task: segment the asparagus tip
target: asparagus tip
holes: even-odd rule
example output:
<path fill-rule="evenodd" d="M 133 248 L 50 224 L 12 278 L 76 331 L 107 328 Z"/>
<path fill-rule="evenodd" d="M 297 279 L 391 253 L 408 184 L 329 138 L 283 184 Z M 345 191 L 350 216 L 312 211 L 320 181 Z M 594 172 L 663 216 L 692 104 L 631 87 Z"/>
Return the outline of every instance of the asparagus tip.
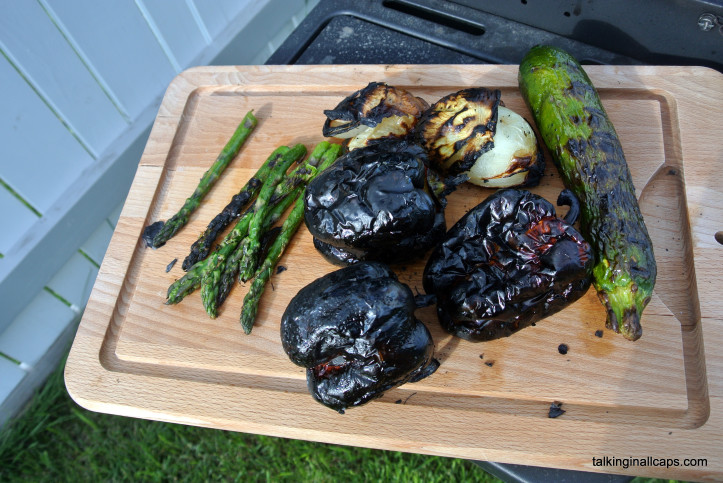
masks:
<path fill-rule="evenodd" d="M 154 240 L 158 234 L 163 228 L 166 222 L 163 221 L 157 221 L 145 227 L 142 234 L 142 239 L 145 243 L 146 247 L 157 248 L 163 245 L 165 243 L 161 243 L 158 245 L 154 245 Z"/>

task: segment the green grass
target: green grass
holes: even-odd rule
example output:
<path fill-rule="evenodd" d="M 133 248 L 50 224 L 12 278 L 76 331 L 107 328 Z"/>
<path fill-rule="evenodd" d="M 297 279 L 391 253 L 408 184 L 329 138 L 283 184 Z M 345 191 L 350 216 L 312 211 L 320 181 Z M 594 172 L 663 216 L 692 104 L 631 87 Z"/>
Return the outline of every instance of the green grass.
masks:
<path fill-rule="evenodd" d="M 22 414 L 0 432 L 0 481 L 215 481 L 279 481 L 344 482 L 365 481 L 439 482 L 457 481 L 482 482 L 499 481 L 470 461 L 323 444 L 215 430 L 94 413 L 81 408 L 72 401 L 65 390 L 61 364 L 34 398 Z"/>
<path fill-rule="evenodd" d="M 471 461 L 324 444 L 193 427 L 96 413 L 85 410 L 72 401 L 65 390 L 62 363 L 35 396 L 23 413 L 0 431 L 0 482 L 44 482 L 127 481 L 191 481 L 356 482 L 500 482 Z M 635 478 L 633 483 L 660 483 L 673 480 Z"/>

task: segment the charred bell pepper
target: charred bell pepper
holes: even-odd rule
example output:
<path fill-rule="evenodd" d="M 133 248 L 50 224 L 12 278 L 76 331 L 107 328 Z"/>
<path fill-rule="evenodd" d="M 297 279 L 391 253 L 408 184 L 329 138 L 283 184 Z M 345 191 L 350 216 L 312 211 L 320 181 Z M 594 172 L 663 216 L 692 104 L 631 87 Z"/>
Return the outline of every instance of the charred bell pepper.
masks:
<path fill-rule="evenodd" d="M 313 398 L 324 405 L 342 413 L 348 408 L 358 406 L 381 396 L 386 391 L 408 382 L 415 382 L 433 373 L 440 364 L 433 357 L 433 341 L 427 327 L 414 316 L 415 298 L 408 286 L 400 282 L 388 266 L 374 262 L 362 262 L 327 274 L 301 289 L 291 301 L 282 317 L 280 330 L 283 349 L 293 363 L 306 368 L 307 386 Z"/>
<path fill-rule="evenodd" d="M 405 261 L 422 255 L 443 238 L 446 227 L 442 203 L 428 184 L 425 151 L 419 146 L 400 141 L 386 141 L 349 152 L 338 159 L 335 164 L 308 184 L 305 197 L 305 223 L 314 238 L 314 246 L 332 263 L 343 265 L 369 260 L 393 263 Z"/>
<path fill-rule="evenodd" d="M 572 225 L 579 214 L 579 203 L 569 190 L 563 190 L 557 204 L 570 204 L 570 209 L 564 219 L 557 217 L 554 206 L 545 199 L 526 190 L 506 189 L 497 192 L 471 210 L 450 229 L 445 239 L 432 253 L 425 268 L 423 279 L 425 292 L 436 295 L 438 318 L 443 328 L 453 334 L 470 341 L 484 341 L 508 336 L 561 309 L 583 296 L 590 286 L 593 257 L 591 246 Z"/>

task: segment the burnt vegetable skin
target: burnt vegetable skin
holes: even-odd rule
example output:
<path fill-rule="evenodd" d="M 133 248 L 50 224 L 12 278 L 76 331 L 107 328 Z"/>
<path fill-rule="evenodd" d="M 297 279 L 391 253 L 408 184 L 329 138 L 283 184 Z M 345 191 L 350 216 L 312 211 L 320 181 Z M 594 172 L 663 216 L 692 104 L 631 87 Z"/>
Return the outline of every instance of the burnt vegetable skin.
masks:
<path fill-rule="evenodd" d="M 432 253 L 425 268 L 423 281 L 426 293 L 436 295 L 438 317 L 443 329 L 469 341 L 484 341 L 508 336 L 561 309 L 583 296 L 589 288 L 592 263 L 592 249 L 572 225 L 579 213 L 577 201 L 567 189 L 561 193 L 558 203 L 572 205 L 565 219 L 557 218 L 553 205 L 539 196 L 524 190 L 508 189 L 497 192 L 471 210 L 450 229 L 445 239 Z"/>
<path fill-rule="evenodd" d="M 414 96 L 404 89 L 377 82 L 372 82 L 362 89 L 355 92 L 343 100 L 332 110 L 325 110 L 326 120 L 322 130 L 323 135 L 329 137 L 336 137 L 348 139 L 347 146 L 349 151 L 372 144 L 384 139 L 400 139 L 405 137 L 412 131 L 423 111 L 430 106 L 422 99 Z"/>
<path fill-rule="evenodd" d="M 293 363 L 306 368 L 308 389 L 315 400 L 341 413 L 348 408 L 360 405 L 382 396 L 384 392 L 407 382 L 415 382 L 433 373 L 440 364 L 433 357 L 433 340 L 425 325 L 414 316 L 415 298 L 408 286 L 400 282 L 388 266 L 375 262 L 362 262 L 327 274 L 301 289 L 289 304 L 282 318 L 280 331 L 283 349 Z"/>
<path fill-rule="evenodd" d="M 582 204 L 581 231 L 594 247 L 595 256 L 593 283 L 600 299 L 607 309 L 607 326 L 630 340 L 637 340 L 642 334 L 640 318 L 651 297 L 657 272 L 652 245 L 637 200 L 631 176 L 617 134 L 602 105 L 594 86 L 578 62 L 566 52 L 560 49 L 546 46 L 539 46 L 530 50 L 521 63 L 519 73 L 519 83 L 522 94 L 531 110 L 543 140 L 550 151 L 566 186 L 576 194 Z"/>
<path fill-rule="evenodd" d="M 332 263 L 344 265 L 366 260 L 396 263 L 422 255 L 443 237 L 446 227 L 442 204 L 428 185 L 425 152 L 420 146 L 400 141 L 386 141 L 354 150 L 339 158 L 333 166 L 321 174 L 308 185 L 305 198 L 305 223 L 314 238 L 315 247 Z"/>
<path fill-rule="evenodd" d="M 434 168 L 445 176 L 462 173 L 470 170 L 480 156 L 494 147 L 493 138 L 496 131 L 501 94 L 499 90 L 492 90 L 480 87 L 464 89 L 444 97 L 431 106 L 421 117 L 415 129 L 415 135 L 428 152 Z"/>

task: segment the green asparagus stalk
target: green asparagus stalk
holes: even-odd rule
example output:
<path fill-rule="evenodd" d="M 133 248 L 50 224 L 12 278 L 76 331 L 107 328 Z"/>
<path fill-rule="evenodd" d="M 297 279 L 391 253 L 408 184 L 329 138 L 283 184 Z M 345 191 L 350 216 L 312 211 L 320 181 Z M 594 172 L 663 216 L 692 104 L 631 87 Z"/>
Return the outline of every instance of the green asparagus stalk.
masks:
<path fill-rule="evenodd" d="M 254 271 L 258 265 L 258 253 L 260 249 L 260 237 L 263 232 L 261 229 L 261 225 L 266 213 L 256 213 L 249 227 L 249 234 L 242 242 L 241 248 L 243 251 L 243 255 L 239 264 L 239 277 L 241 281 L 246 282 L 252 277 Z M 338 157 L 341 151 L 341 146 L 335 144 L 330 146 L 327 142 L 327 149 L 322 153 L 320 169 L 307 165 L 303 165 L 304 169 L 298 175 L 304 184 L 311 180 L 320 171 L 332 164 Z"/>
<path fill-rule="evenodd" d="M 173 283 L 168 289 L 166 304 L 177 304 L 186 296 L 201 286 L 202 281 L 206 274 L 218 267 L 227 256 L 231 254 L 241 240 L 247 235 L 249 224 L 257 204 L 253 204 L 241 217 L 219 245 L 219 249 L 213 253 L 209 257 L 194 264 L 185 275 Z M 304 154 L 305 149 L 290 150 L 279 159 L 275 164 L 280 169 L 285 169 Z"/>
<path fill-rule="evenodd" d="M 274 165 L 267 179 L 261 188 L 254 204 L 248 229 L 250 237 L 251 231 L 255 229 L 256 233 L 260 233 L 260 226 L 268 211 L 268 202 L 278 185 L 286 175 L 286 171 L 291 164 L 306 154 L 306 149 L 304 145 L 298 144 L 282 157 L 281 162 Z M 208 260 L 214 259 L 204 273 L 201 282 L 201 299 L 208 315 L 214 319 L 217 315 L 217 299 L 221 275 L 227 257 L 232 254 L 238 243 L 228 243 L 213 254 Z"/>
<path fill-rule="evenodd" d="M 266 258 L 257 272 L 247 294 L 244 299 L 242 311 L 240 317 L 240 321 L 242 328 L 246 334 L 250 334 L 258 311 L 258 305 L 266 285 L 270 278 L 274 268 L 294 234 L 303 220 L 304 212 L 303 193 L 298 196 L 291 212 L 284 222 L 282 226 L 281 232 L 270 248 Z"/>
<path fill-rule="evenodd" d="M 270 201 L 273 202 L 278 198 L 286 195 L 293 189 L 302 184 L 306 183 L 310 177 L 315 175 L 317 166 L 322 159 L 323 154 L 328 150 L 331 144 L 327 141 L 322 141 L 316 145 L 312 152 L 304 163 L 296 167 L 277 187 L 275 192 Z"/>
<path fill-rule="evenodd" d="M 269 201 L 270 210 L 262 226 L 262 233 L 266 233 L 269 228 L 280 219 L 282 215 L 294 201 L 299 194 L 303 184 L 307 182 L 310 177 L 315 176 L 318 171 L 317 167 L 322 160 L 325 152 L 329 149 L 330 145 L 329 141 L 322 141 L 317 145 L 304 163 L 298 166 L 278 185 Z M 236 248 L 234 252 L 228 259 L 221 275 L 216 303 L 219 308 L 225 300 L 233 285 L 239 270 L 239 264 L 245 255 L 243 242 Z"/>
<path fill-rule="evenodd" d="M 270 278 L 274 268 L 303 220 L 304 214 L 304 191 L 297 197 L 291 212 L 282 225 L 281 232 L 269 249 L 267 255 L 255 274 L 254 279 L 244 299 L 240 320 L 241 326 L 246 334 L 250 334 L 258 311 L 258 305 L 266 285 Z M 329 149 L 325 152 L 317 173 L 326 169 L 337 159 L 341 151 L 341 145 L 332 145 Z"/>
<path fill-rule="evenodd" d="M 230 162 L 237 154 L 256 126 L 258 121 L 250 110 L 243 119 L 228 142 L 209 169 L 205 172 L 193 194 L 187 199 L 181 209 L 166 222 L 160 221 L 146 227 L 143 233 L 143 238 L 147 245 L 156 248 L 162 246 L 172 237 L 187 223 L 191 213 L 196 210 L 205 196 L 218 179 Z"/>
<path fill-rule="evenodd" d="M 189 270 L 196 262 L 207 257 L 220 231 L 227 227 L 232 220 L 238 217 L 241 212 L 255 197 L 263 184 L 277 159 L 291 149 L 282 145 L 274 151 L 257 171 L 231 200 L 223 210 L 212 219 L 205 230 L 191 247 L 190 252 L 183 262 L 182 267 L 185 271 Z"/>
<path fill-rule="evenodd" d="M 217 299 L 217 306 L 220 307 L 223 303 L 228 295 L 236 280 L 239 268 L 239 263 L 243 255 L 243 250 L 239 244 L 232 255 L 227 260 L 224 269 L 221 275 Z M 299 185 L 292 192 L 277 200 L 272 208 L 269 212 L 263 226 L 263 231 L 266 232 L 280 219 L 283 214 L 296 199 L 299 195 L 303 193 L 304 187 Z"/>

